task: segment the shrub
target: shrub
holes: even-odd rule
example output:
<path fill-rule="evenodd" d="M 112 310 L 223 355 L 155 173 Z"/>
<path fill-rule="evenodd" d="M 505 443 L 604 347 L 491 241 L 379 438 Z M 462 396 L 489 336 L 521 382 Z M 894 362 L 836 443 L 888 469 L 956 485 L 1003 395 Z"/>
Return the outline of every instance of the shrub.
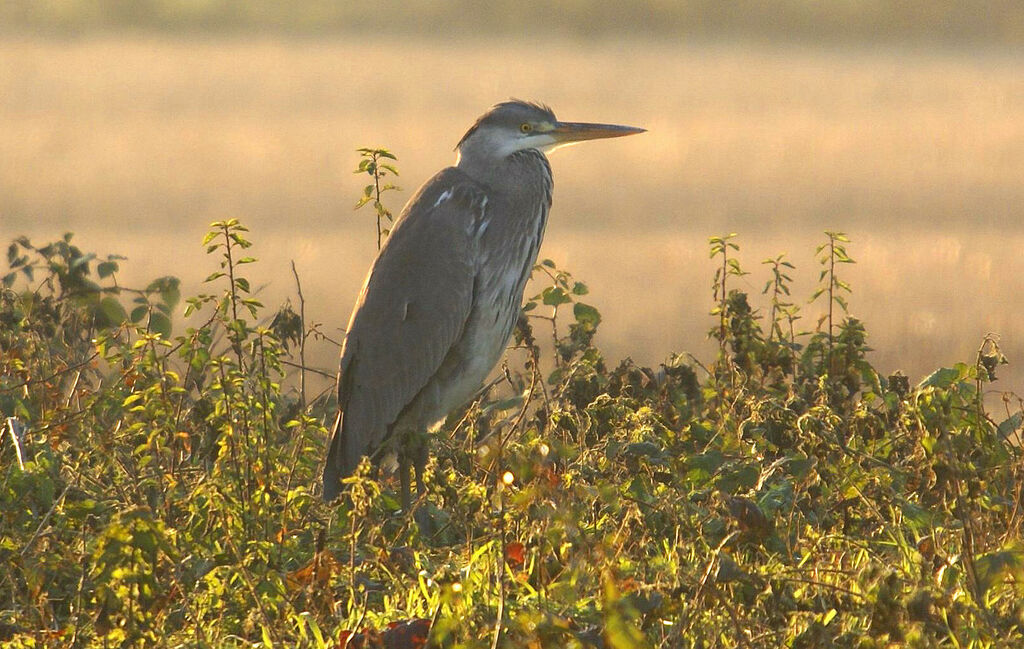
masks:
<path fill-rule="evenodd" d="M 118 285 L 119 258 L 82 254 L 69 236 L 39 249 L 23 238 L 12 243 L 0 306 L 0 409 L 5 417 L 0 484 L 0 638 L 9 646 L 418 646 L 426 642 L 445 647 L 748 647 L 1015 646 L 1023 642 L 1021 508 L 1020 411 L 995 422 L 982 399 L 1002 358 L 994 338 L 986 339 L 976 361 L 938 370 L 914 386 L 899 374 L 882 379 L 869 363 L 866 327 L 846 313 L 849 288 L 838 276 L 836 262 L 851 262 L 841 233 L 830 233 L 822 250 L 822 296 L 828 310 L 814 332 L 795 332 L 800 310 L 789 297 L 790 264 L 781 257 L 770 260 L 768 320 L 729 281 L 742 272 L 733 237 L 715 237 L 710 253 L 723 261 L 715 283 L 718 356 L 707 364 L 676 354 L 659 368 L 640 367 L 627 359 L 610 370 L 593 341 L 601 314 L 582 299 L 588 288 L 546 260 L 534 272 L 551 283 L 527 303 L 513 354 L 496 382 L 434 439 L 420 526 L 399 509 L 395 481 L 360 470 L 339 506 L 321 504 L 316 487 L 333 405 L 330 397 L 307 402 L 296 385 L 293 354 L 312 328 L 288 307 L 272 320 L 250 293 L 247 230 L 235 220 L 212 224 L 204 244 L 217 265 L 207 293 L 186 299 L 187 329 L 174 335 L 171 316 L 180 299 L 177 280 L 164 277 L 137 291 Z M 536 323 L 551 330 L 550 359 L 534 333 Z"/>

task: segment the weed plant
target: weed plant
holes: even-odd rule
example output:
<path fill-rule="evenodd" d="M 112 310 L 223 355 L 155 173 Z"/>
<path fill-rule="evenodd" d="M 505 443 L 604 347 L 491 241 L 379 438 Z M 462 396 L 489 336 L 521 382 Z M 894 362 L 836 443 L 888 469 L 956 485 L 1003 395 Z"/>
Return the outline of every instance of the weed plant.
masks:
<path fill-rule="evenodd" d="M 365 465 L 349 480 L 341 503 L 322 504 L 317 481 L 335 405 L 329 395 L 307 401 L 300 349 L 317 328 L 287 306 L 273 315 L 250 294 L 248 230 L 235 220 L 214 223 L 204 241 L 214 267 L 206 293 L 185 300 L 185 329 L 171 330 L 181 299 L 178 280 L 164 277 L 139 290 L 119 285 L 120 258 L 84 254 L 69 235 L 42 248 L 20 238 L 9 247 L 0 308 L 0 640 L 7 647 L 417 647 L 828 647 L 1024 647 L 1024 554 L 1019 402 L 1008 396 L 999 415 L 985 406 L 1002 357 L 992 336 L 972 360 L 937 370 L 916 384 L 900 374 L 882 378 L 869 362 L 865 325 L 847 313 L 851 289 L 839 272 L 851 260 L 842 233 L 826 233 L 817 300 L 826 309 L 814 332 L 797 332 L 802 310 L 789 291 L 793 267 L 783 256 L 767 260 L 766 318 L 733 279 L 743 275 L 735 235 L 712 238 L 710 252 L 721 264 L 714 281 L 713 337 L 719 342 L 717 358 L 704 362 L 680 353 L 654 369 L 625 360 L 610 368 L 593 341 L 601 314 L 584 301 L 588 287 L 546 260 L 534 272 L 547 286 L 527 302 L 513 349 L 497 378 L 470 407 L 452 415 L 433 445 L 420 507 L 431 524 L 420 527 L 398 505 L 396 480 Z M 364 196 L 386 220 L 375 187 Z M 420 631 L 388 636 L 392 624 Z"/>

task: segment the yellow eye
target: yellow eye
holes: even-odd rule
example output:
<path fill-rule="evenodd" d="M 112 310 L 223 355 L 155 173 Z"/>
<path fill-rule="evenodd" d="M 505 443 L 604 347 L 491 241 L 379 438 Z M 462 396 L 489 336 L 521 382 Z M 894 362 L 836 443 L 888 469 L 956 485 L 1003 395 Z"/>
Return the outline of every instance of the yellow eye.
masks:
<path fill-rule="evenodd" d="M 523 123 L 520 127 L 521 132 L 526 133 L 530 133 L 533 129 L 532 125 L 529 123 Z"/>

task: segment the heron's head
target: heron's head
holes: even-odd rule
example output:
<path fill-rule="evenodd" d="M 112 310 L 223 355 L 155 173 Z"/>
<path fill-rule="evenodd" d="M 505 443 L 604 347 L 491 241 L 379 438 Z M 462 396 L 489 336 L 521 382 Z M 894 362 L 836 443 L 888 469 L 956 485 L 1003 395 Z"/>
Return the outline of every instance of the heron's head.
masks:
<path fill-rule="evenodd" d="M 532 149 L 548 152 L 560 147 L 591 139 L 618 137 L 644 132 L 642 128 L 615 125 L 558 121 L 551 109 L 544 105 L 515 100 L 511 100 L 497 105 L 478 119 L 462 138 L 456 148 L 461 159 L 469 155 L 477 160 L 502 159 L 518 151 Z"/>

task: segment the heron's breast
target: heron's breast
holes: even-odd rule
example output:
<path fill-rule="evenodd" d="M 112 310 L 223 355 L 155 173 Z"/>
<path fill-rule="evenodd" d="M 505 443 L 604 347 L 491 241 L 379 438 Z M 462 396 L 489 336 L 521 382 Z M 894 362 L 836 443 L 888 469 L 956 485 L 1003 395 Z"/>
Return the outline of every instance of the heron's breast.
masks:
<path fill-rule="evenodd" d="M 436 382 L 439 412 L 445 413 L 462 405 L 475 394 L 499 361 L 508 343 L 521 310 L 524 289 L 536 259 L 543 236 L 549 204 L 542 194 L 540 201 L 524 203 L 520 202 L 513 206 L 501 201 L 491 203 L 476 227 L 476 270 L 472 308 L 459 338 L 454 345 Z"/>
<path fill-rule="evenodd" d="M 442 408 L 451 409 L 463 405 L 480 387 L 499 360 L 504 350 L 512 328 L 509 323 L 510 315 L 496 305 L 481 304 L 476 306 L 463 331 L 463 335 L 452 350 L 452 357 L 456 362 L 452 363 L 450 379 L 442 383 L 441 393 Z"/>

